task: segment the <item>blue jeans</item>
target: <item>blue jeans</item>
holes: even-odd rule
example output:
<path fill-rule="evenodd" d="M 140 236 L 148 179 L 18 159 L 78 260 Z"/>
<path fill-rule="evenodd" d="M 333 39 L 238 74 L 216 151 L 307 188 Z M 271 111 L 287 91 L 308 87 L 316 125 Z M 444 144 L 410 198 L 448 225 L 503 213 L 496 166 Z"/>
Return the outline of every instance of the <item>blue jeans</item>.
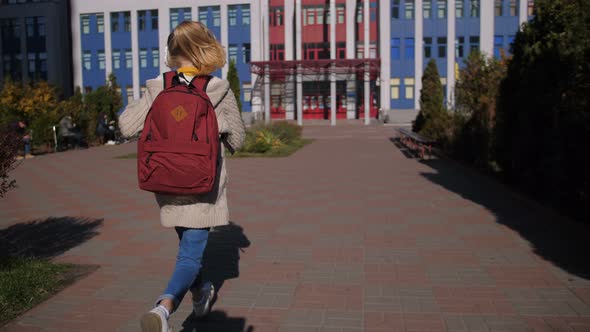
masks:
<path fill-rule="evenodd" d="M 30 154 L 30 139 L 23 139 L 24 147 L 24 154 L 26 155 Z"/>
<path fill-rule="evenodd" d="M 156 304 L 165 299 L 171 299 L 174 305 L 173 312 L 178 307 L 187 291 L 192 288 L 196 288 L 197 278 L 202 265 L 202 259 L 205 248 L 207 244 L 209 229 L 196 229 L 181 227 L 174 227 L 179 237 L 179 251 L 177 257 L 175 269 L 164 293 L 157 299 Z"/>

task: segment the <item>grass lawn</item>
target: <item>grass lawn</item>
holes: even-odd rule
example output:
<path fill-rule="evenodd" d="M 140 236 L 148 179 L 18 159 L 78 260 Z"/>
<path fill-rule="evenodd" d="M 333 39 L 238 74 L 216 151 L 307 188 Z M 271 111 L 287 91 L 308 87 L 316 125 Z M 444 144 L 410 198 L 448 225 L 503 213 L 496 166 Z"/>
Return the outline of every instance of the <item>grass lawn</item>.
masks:
<path fill-rule="evenodd" d="M 70 284 L 76 279 L 90 272 L 93 267 L 71 265 L 67 264 L 58 264 L 42 259 L 7 257 L 0 257 L 0 326 L 1 326 L 38 304 L 42 302 L 65 287 Z"/>
<path fill-rule="evenodd" d="M 296 141 L 289 145 L 285 145 L 277 150 L 271 150 L 265 153 L 261 153 L 243 152 L 239 151 L 232 155 L 228 152 L 226 152 L 226 157 L 237 158 L 260 157 L 287 157 L 291 155 L 300 149 L 314 141 L 311 139 L 300 139 Z M 130 153 L 128 154 L 122 155 L 114 157 L 116 159 L 137 159 L 137 153 Z"/>

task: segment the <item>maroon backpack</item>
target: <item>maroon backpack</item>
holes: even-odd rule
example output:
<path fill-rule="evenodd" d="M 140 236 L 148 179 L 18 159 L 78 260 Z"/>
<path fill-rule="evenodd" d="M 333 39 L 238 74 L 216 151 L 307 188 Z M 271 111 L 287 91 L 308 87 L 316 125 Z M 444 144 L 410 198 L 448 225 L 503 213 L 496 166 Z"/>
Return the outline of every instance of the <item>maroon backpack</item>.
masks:
<path fill-rule="evenodd" d="M 144 190 L 157 193 L 179 195 L 204 194 L 212 191 L 216 179 L 219 148 L 219 137 L 218 126 L 214 107 L 205 91 L 211 76 L 197 76 L 188 84 L 180 83 L 180 76 L 175 72 L 165 72 L 164 77 L 164 89 L 155 99 L 146 117 L 142 133 L 138 145 L 138 173 L 139 187 Z"/>

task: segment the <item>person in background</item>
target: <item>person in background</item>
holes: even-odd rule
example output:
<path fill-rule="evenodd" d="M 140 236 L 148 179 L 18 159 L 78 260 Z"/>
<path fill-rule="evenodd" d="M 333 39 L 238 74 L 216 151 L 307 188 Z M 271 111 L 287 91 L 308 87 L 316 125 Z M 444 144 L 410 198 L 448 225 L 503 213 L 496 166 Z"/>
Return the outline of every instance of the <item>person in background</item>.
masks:
<path fill-rule="evenodd" d="M 106 143 L 107 139 L 106 139 L 108 128 L 108 120 L 107 116 L 104 112 L 100 112 L 98 116 L 97 121 L 96 135 L 99 141 L 99 145 L 103 145 Z"/>
<path fill-rule="evenodd" d="M 25 121 L 19 120 L 13 126 L 17 134 L 21 138 L 23 145 L 23 156 L 16 156 L 20 160 L 24 158 L 30 159 L 35 157 L 31 153 L 31 132 L 27 129 L 27 125 Z"/>
<path fill-rule="evenodd" d="M 60 135 L 64 140 L 64 145 L 69 146 L 76 147 L 80 147 L 81 143 L 81 134 L 80 134 L 72 120 L 72 115 L 65 115 L 60 121 Z"/>

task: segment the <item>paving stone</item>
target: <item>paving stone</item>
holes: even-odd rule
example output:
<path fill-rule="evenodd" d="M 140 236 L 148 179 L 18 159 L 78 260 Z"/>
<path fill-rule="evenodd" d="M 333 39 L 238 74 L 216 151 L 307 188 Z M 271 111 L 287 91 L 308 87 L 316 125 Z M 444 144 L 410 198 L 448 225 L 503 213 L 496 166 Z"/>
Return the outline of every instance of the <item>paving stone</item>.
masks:
<path fill-rule="evenodd" d="M 445 159 L 435 159 L 422 162 L 405 156 L 390 140 L 396 133 L 391 126 L 362 126 L 340 123 L 337 127 L 305 126 L 304 134 L 317 140 L 289 158 L 239 158 L 226 160 L 231 180 L 228 190 L 231 219 L 236 227 L 225 233 L 222 228 L 212 231 L 201 277 L 218 284 L 218 299 L 208 320 L 192 320 L 191 295 L 186 296 L 171 320 L 176 330 L 199 331 L 392 332 L 545 331 L 590 332 L 590 280 L 580 252 L 586 243 L 566 234 L 589 234 L 588 226 L 573 227 L 534 204 L 526 202 L 492 180 Z M 21 226 L 25 235 L 50 239 L 49 243 L 61 243 L 66 249 L 53 253 L 57 262 L 100 265 L 95 272 L 3 327 L 1 331 L 77 331 L 139 331 L 139 319 L 166 287 L 179 244 L 175 231 L 160 226 L 158 208 L 152 194 L 137 189 L 135 161 L 112 158 L 137 150 L 135 143 L 48 155 L 22 163 L 12 174 L 20 185 L 0 201 L 0 247 Z M 105 218 L 100 227 L 75 233 L 49 227 L 48 217 L 71 217 L 74 225 L 88 218 Z M 42 223 L 40 229 L 25 224 L 34 220 Z"/>

